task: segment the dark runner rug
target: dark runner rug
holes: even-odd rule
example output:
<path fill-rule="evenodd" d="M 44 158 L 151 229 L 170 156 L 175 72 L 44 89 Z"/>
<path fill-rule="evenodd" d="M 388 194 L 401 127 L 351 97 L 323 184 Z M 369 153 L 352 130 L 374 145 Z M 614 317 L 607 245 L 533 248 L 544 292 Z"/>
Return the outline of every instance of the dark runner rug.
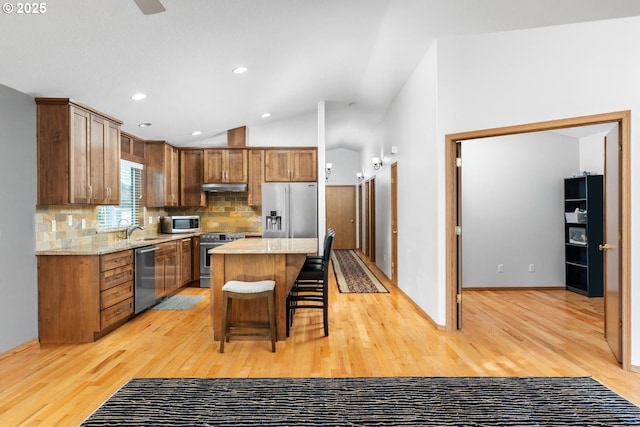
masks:
<path fill-rule="evenodd" d="M 300 378 L 228 379 L 205 378 L 193 379 L 131 379 L 80 426 L 299 426 L 363 426 L 367 425 L 398 426 L 640 426 L 640 409 L 591 378 L 538 377 L 387 377 L 383 378 Z"/>
<path fill-rule="evenodd" d="M 388 291 L 380 282 L 366 265 L 360 259 L 354 251 L 350 250 L 333 250 L 331 256 L 336 279 L 340 292 L 345 293 L 387 293 Z"/>

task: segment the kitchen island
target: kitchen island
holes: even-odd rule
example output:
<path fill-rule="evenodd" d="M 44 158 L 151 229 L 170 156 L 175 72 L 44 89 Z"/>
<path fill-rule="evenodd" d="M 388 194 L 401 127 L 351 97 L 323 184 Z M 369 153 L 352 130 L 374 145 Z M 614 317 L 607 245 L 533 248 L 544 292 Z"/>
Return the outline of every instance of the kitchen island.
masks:
<path fill-rule="evenodd" d="M 283 238 L 257 239 L 239 239 L 210 250 L 212 257 L 211 304 L 211 314 L 215 340 L 219 342 L 221 335 L 222 287 L 229 280 L 251 281 L 272 280 L 276 281 L 275 296 L 276 324 L 276 340 L 284 340 L 286 333 L 286 299 L 305 260 L 307 254 L 316 254 L 318 249 L 318 242 L 316 238 Z M 241 300 L 233 304 L 232 317 L 235 321 L 265 321 L 268 317 L 266 300 L 255 300 L 249 301 Z"/>

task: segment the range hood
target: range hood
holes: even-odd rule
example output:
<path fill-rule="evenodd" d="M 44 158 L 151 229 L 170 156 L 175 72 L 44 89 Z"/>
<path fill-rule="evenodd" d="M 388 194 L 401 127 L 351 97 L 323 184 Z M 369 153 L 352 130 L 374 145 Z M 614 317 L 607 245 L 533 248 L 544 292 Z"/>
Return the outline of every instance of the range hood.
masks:
<path fill-rule="evenodd" d="M 203 191 L 208 192 L 242 192 L 247 191 L 247 183 L 209 183 L 207 184 L 203 184 Z"/>

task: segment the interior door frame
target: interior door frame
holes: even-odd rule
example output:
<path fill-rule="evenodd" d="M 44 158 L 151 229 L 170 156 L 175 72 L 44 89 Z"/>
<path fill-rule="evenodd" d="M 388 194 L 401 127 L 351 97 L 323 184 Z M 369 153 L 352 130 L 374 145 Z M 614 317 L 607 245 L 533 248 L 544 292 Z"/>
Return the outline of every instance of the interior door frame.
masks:
<path fill-rule="evenodd" d="M 390 216 L 391 216 L 391 281 L 395 286 L 398 286 L 398 161 L 391 164 L 391 184 L 390 188 L 391 196 Z"/>
<path fill-rule="evenodd" d="M 445 236 L 446 290 L 446 331 L 456 330 L 458 311 L 458 241 L 456 233 L 458 222 L 458 205 L 459 201 L 457 183 L 458 169 L 456 165 L 457 149 L 457 141 L 551 130 L 563 128 L 617 122 L 620 130 L 621 155 L 619 168 L 620 180 L 619 194 L 620 200 L 619 214 L 620 218 L 621 242 L 620 258 L 621 268 L 622 330 L 622 369 L 631 370 L 630 355 L 630 331 L 631 309 L 630 305 L 631 283 L 631 208 L 630 191 L 631 187 L 630 130 L 630 110 L 622 111 L 503 127 L 465 132 L 445 135 L 445 181 L 446 205 Z"/>

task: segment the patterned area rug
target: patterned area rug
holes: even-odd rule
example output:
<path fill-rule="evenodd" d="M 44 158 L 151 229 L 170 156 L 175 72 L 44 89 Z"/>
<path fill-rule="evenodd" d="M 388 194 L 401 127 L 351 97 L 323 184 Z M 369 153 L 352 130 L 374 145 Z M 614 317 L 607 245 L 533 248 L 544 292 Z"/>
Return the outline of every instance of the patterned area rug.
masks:
<path fill-rule="evenodd" d="M 158 304 L 150 308 L 152 310 L 189 310 L 196 304 L 204 298 L 204 296 L 192 296 L 174 295 L 164 300 Z"/>
<path fill-rule="evenodd" d="M 397 426 L 401 425 L 428 426 L 638 426 L 640 422 L 640 409 L 591 378 L 549 378 L 533 377 L 517 378 L 465 377 L 455 378 L 433 377 L 402 377 L 398 378 L 353 378 L 179 379 L 133 379 L 96 410 L 81 426 L 290 426 L 294 425 L 317 426 Z"/>
<path fill-rule="evenodd" d="M 340 292 L 347 293 L 387 293 L 388 291 L 380 282 L 369 269 L 352 250 L 333 250 L 331 256 L 336 278 Z"/>

